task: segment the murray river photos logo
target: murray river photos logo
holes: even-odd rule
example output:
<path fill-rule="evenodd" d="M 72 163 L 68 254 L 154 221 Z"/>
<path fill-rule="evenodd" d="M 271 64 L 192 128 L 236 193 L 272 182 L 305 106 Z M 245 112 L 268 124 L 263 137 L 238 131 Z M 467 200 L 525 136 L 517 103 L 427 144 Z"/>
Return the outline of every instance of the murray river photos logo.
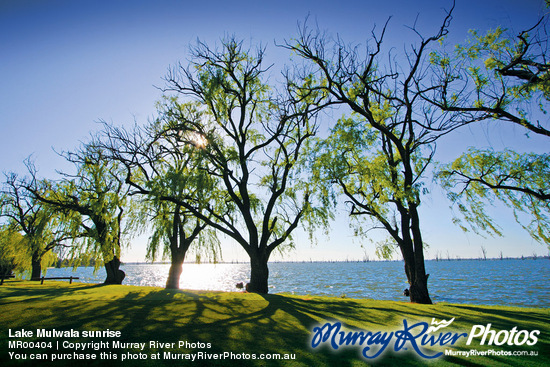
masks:
<path fill-rule="evenodd" d="M 506 345 L 513 346 L 527 345 L 531 346 L 536 344 L 538 340 L 539 330 L 518 330 L 518 326 L 510 330 L 493 330 L 491 324 L 483 325 L 474 325 L 469 333 L 463 332 L 453 332 L 444 330 L 452 324 L 455 318 L 449 320 L 440 320 L 432 319 L 431 325 L 426 322 L 411 323 L 404 318 L 402 328 L 391 331 L 345 330 L 340 322 L 328 322 L 323 325 L 314 327 L 310 346 L 314 349 L 324 345 L 335 350 L 345 347 L 356 347 L 361 348 L 361 355 L 367 359 L 373 359 L 378 357 L 388 350 L 396 352 L 412 350 L 419 356 L 426 359 L 433 359 L 441 357 L 445 354 L 441 347 L 449 347 L 464 342 L 468 347 L 474 342 L 479 342 L 479 345 L 498 346 Z"/>

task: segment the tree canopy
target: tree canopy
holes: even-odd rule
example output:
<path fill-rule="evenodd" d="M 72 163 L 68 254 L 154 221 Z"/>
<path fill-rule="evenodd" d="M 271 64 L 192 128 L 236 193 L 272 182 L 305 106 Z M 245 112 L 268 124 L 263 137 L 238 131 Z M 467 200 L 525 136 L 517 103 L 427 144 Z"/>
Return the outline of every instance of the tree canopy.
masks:
<path fill-rule="evenodd" d="M 63 173 L 61 179 L 57 181 L 38 179 L 36 171 L 30 166 L 32 180 L 25 186 L 34 196 L 38 200 L 54 208 L 59 212 L 70 216 L 68 223 L 70 234 L 75 238 L 81 238 L 80 245 L 74 247 L 73 254 L 77 254 L 79 258 L 86 258 L 103 259 L 107 274 L 106 283 L 121 283 L 125 274 L 119 269 L 123 232 L 123 219 L 127 203 L 127 188 L 121 178 L 121 172 L 116 162 L 105 159 L 103 152 L 90 145 L 83 145 L 82 149 L 65 153 L 66 159 L 75 165 L 75 174 Z"/>
<path fill-rule="evenodd" d="M 418 209 L 425 188 L 423 182 L 426 170 L 432 162 L 436 139 L 465 123 L 461 120 L 449 119 L 447 113 L 436 110 L 424 100 L 423 95 L 438 86 L 431 83 L 427 58 L 431 45 L 445 36 L 451 17 L 449 12 L 438 31 L 433 36 L 425 38 L 413 29 L 419 37 L 419 43 L 411 47 L 412 51 L 386 61 L 386 55 L 381 51 L 386 27 L 378 34 L 373 33 L 369 44 L 362 51 L 358 46 L 346 44 L 342 39 L 331 40 L 319 31 L 311 31 L 304 25 L 296 39 L 287 42 L 285 46 L 309 63 L 303 71 L 302 78 L 311 81 L 303 88 L 310 93 L 316 92 L 325 97 L 324 104 L 342 106 L 347 114 L 335 123 L 328 138 L 320 141 L 312 160 L 313 171 L 318 179 L 339 191 L 348 202 L 351 216 L 360 219 L 367 218 L 371 220 L 375 228 L 383 228 L 390 237 L 390 241 L 383 241 L 379 247 L 379 254 L 388 255 L 394 247 L 399 248 L 405 261 L 405 270 L 410 286 L 411 301 L 422 303 L 431 303 L 427 285 L 428 276 L 425 272 L 423 243 Z"/>
<path fill-rule="evenodd" d="M 37 199 L 25 186 L 24 180 L 14 173 L 5 174 L 5 179 L 0 196 L 0 217 L 6 219 L 3 234 L 6 235 L 4 247 L 8 258 L 12 258 L 18 270 L 30 270 L 31 278 L 35 279 L 40 277 L 43 270 L 52 265 L 56 258 L 52 250 L 61 246 L 68 246 L 65 241 L 73 239 L 66 224 L 69 217 L 55 211 L 53 207 Z M 21 261 L 21 257 L 27 255 L 31 261 Z"/>
<path fill-rule="evenodd" d="M 163 109 L 164 104 L 159 102 L 159 116 L 144 127 L 136 125 L 132 131 L 104 123 L 104 130 L 92 144 L 108 152 L 109 158 L 119 163 L 124 169 L 125 182 L 130 186 L 129 195 L 133 197 L 138 206 L 132 219 L 134 227 L 152 231 L 147 246 L 147 258 L 155 262 L 162 249 L 163 257 L 171 259 L 172 263 L 167 284 L 167 288 L 179 288 L 179 281 L 182 271 L 181 267 L 189 249 L 193 249 L 198 260 L 203 255 L 216 261 L 220 254 L 219 241 L 213 228 L 207 228 L 206 223 L 193 212 L 183 207 L 181 203 L 186 202 L 208 217 L 203 208 L 209 205 L 219 206 L 216 188 L 217 179 L 201 168 L 204 160 L 202 149 L 195 148 L 202 142 L 195 136 L 181 136 L 177 134 L 177 120 Z M 192 103 L 178 106 L 192 115 L 199 113 L 196 104 Z M 190 138 L 190 144 L 182 143 Z"/>
<path fill-rule="evenodd" d="M 315 94 L 301 95 L 289 80 L 280 94 L 265 82 L 265 75 L 269 68 L 264 66 L 264 49 L 246 49 L 241 42 L 231 38 L 222 42 L 221 49 L 211 48 L 201 42 L 193 50 L 193 58 L 189 67 L 179 66 L 171 69 L 166 77 L 166 91 L 190 100 L 198 106 L 198 114 L 191 114 L 177 98 L 166 99 L 165 112 L 178 123 L 172 129 L 172 136 L 181 144 L 186 144 L 202 150 L 206 164 L 200 168 L 220 181 L 217 191 L 219 206 L 208 205 L 200 211 L 198 205 L 188 202 L 178 202 L 185 208 L 212 227 L 241 245 L 250 257 L 252 270 L 249 290 L 266 294 L 268 290 L 268 273 L 267 262 L 272 252 L 284 244 L 291 245 L 292 233 L 304 217 L 310 217 L 315 210 L 310 201 L 310 192 L 301 190 L 300 177 L 296 168 L 306 142 L 316 133 L 317 125 L 314 116 L 317 109 L 318 98 Z"/>
<path fill-rule="evenodd" d="M 546 114 L 550 97 L 550 63 L 548 59 L 548 16 L 544 16 L 534 27 L 515 35 L 500 27 L 483 34 L 473 30 L 466 43 L 456 47 L 454 53 L 433 52 L 431 60 L 441 81 L 441 87 L 435 90 L 430 99 L 439 108 L 476 123 L 483 121 L 492 124 L 511 124 L 524 130 L 526 142 L 532 135 L 542 139 L 550 137 L 550 128 Z M 495 234 L 501 234 L 499 227 L 489 215 L 484 204 L 500 202 L 512 209 L 516 219 L 529 233 L 536 240 L 550 245 L 549 208 L 550 193 L 548 189 L 548 179 L 550 175 L 548 154 L 533 152 L 519 153 L 509 150 L 501 151 L 471 148 L 452 163 L 442 167 L 438 175 L 452 200 L 471 228 Z"/>

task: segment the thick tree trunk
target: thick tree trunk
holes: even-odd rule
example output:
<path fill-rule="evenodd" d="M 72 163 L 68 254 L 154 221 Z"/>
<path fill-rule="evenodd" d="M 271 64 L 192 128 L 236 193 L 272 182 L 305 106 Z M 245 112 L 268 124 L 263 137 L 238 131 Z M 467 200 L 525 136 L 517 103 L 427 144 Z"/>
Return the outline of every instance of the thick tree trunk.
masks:
<path fill-rule="evenodd" d="M 121 262 L 115 255 L 111 261 L 105 263 L 105 267 L 107 275 L 107 277 L 104 284 L 122 284 L 123 279 L 125 278 L 125 273 L 119 269 Z"/>
<path fill-rule="evenodd" d="M 250 282 L 247 287 L 247 291 L 254 293 L 267 294 L 268 292 L 268 281 L 269 275 L 268 262 L 269 256 L 263 252 L 259 251 L 254 253 L 250 256 L 251 264 L 251 273 Z"/>
<path fill-rule="evenodd" d="M 432 304 L 432 301 L 429 295 L 427 284 L 428 276 L 420 273 L 416 275 L 414 282 L 410 285 L 410 298 L 411 302 L 415 303 L 424 304 Z"/>
<path fill-rule="evenodd" d="M 195 228 L 195 230 L 190 238 L 187 238 L 180 215 L 180 207 L 178 204 L 175 209 L 172 226 L 172 233 L 170 239 L 171 263 L 165 289 L 179 289 L 179 283 L 182 272 L 182 266 L 187 252 L 193 240 L 198 234 L 200 231 L 200 226 Z"/>
<path fill-rule="evenodd" d="M 98 241 L 103 252 L 104 260 L 110 257 L 110 254 L 114 253 L 115 250 L 120 248 L 119 237 L 116 238 L 116 243 L 109 247 L 107 243 L 108 226 L 100 217 L 94 217 L 93 219 L 98 235 Z M 122 282 L 125 277 L 125 273 L 119 269 L 121 263 L 119 259 L 115 254 L 112 259 L 104 264 L 107 276 L 103 284 L 122 284 Z"/>
<path fill-rule="evenodd" d="M 410 244 L 408 249 L 402 249 L 405 266 L 405 271 L 410 287 L 409 291 L 410 301 L 414 303 L 425 304 L 433 304 L 429 294 L 427 285 L 428 277 L 425 272 L 423 253 L 421 248 L 414 250 L 412 244 Z"/>
<path fill-rule="evenodd" d="M 182 267 L 185 257 L 185 252 L 179 253 L 172 254 L 171 266 L 170 266 L 168 278 L 166 284 L 166 289 L 179 289 L 180 278 L 182 273 Z"/>
<path fill-rule="evenodd" d="M 31 263 L 32 270 L 31 271 L 31 280 L 39 280 L 41 276 L 41 258 L 42 258 L 39 253 L 39 251 L 35 251 L 32 256 Z"/>
<path fill-rule="evenodd" d="M 0 274 L 5 275 L 11 275 L 12 272 L 14 268 L 13 263 L 12 265 L 11 261 L 3 264 L 0 264 Z"/>
<path fill-rule="evenodd" d="M 423 249 L 423 242 L 421 233 L 419 216 L 417 210 L 417 205 L 410 205 L 411 221 L 411 230 L 414 240 L 413 246 L 414 260 L 414 277 L 411 282 L 410 295 L 411 302 L 425 304 L 432 304 L 432 301 L 429 295 L 427 283 L 429 275 L 425 272 L 425 263 Z"/>
<path fill-rule="evenodd" d="M 12 271 L 14 267 L 13 264 L 8 264 L 0 264 L 0 275 L 2 275 L 2 276 L 0 280 L 0 285 L 3 285 L 4 281 L 4 279 L 8 276 L 12 275 Z"/>

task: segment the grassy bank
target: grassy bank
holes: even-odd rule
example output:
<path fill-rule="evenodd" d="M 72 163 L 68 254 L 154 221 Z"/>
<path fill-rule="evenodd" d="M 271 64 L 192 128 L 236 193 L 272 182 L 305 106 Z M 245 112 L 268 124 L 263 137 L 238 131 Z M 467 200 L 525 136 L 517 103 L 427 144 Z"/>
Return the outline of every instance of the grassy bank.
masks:
<path fill-rule="evenodd" d="M 401 302 L 347 299 L 324 297 L 188 291 L 170 291 L 159 288 L 128 286 L 110 286 L 48 281 L 41 285 L 37 282 L 7 281 L 0 289 L 0 363 L 4 365 L 32 365 L 31 360 L 17 362 L 10 358 L 9 352 L 28 354 L 52 353 L 47 349 L 8 349 L 8 342 L 15 340 L 54 342 L 53 350 L 57 341 L 82 342 L 116 341 L 147 344 L 142 354 L 148 355 L 146 360 L 120 362 L 121 356 L 129 351 L 134 356 L 141 352 L 137 349 L 102 349 L 118 357 L 117 361 L 64 361 L 57 365 L 154 365 L 317 366 L 363 366 L 367 363 L 378 365 L 445 365 L 485 366 L 508 365 L 550 366 L 550 310 L 506 307 L 445 304 L 429 305 L 418 305 Z M 538 351 L 537 357 L 469 356 L 444 356 L 434 361 L 419 358 L 411 349 L 394 353 L 392 343 L 387 351 L 373 362 L 361 358 L 362 347 L 349 347 L 333 350 L 326 345 L 313 349 L 309 347 L 314 326 L 335 320 L 340 321 L 349 330 L 389 331 L 403 329 L 403 318 L 410 324 L 418 322 L 431 322 L 432 318 L 448 320 L 455 317 L 454 323 L 442 332 L 470 333 L 473 325 L 485 325 L 491 322 L 493 330 L 540 330 L 536 346 L 479 346 L 479 339 L 467 347 L 465 337 L 452 347 L 440 347 L 432 349 L 429 354 L 448 349 L 467 351 L 471 350 Z M 164 351 L 178 354 L 199 352 L 211 354 L 229 352 L 235 355 L 245 353 L 254 354 L 275 353 L 295 355 L 296 360 L 221 360 L 205 363 L 164 359 Z M 85 338 L 55 337 L 9 338 L 8 329 L 14 332 L 21 329 L 30 330 L 36 334 L 37 329 L 75 330 L 81 332 L 89 330 L 120 331 L 121 337 Z M 178 341 L 192 343 L 204 343 L 203 348 L 198 344 L 193 348 L 178 349 Z M 150 348 L 151 341 L 176 344 Z M 100 351 L 89 349 L 78 353 L 96 354 L 98 359 Z M 72 349 L 64 349 L 56 353 L 74 353 Z M 160 360 L 151 359 L 159 352 Z"/>

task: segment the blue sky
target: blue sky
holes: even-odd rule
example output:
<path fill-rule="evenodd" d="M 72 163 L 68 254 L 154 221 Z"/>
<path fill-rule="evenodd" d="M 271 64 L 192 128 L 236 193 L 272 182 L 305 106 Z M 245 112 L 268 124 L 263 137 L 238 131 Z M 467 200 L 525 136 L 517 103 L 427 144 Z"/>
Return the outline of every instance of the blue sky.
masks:
<path fill-rule="evenodd" d="M 273 46 L 296 34 L 297 23 L 308 17 L 328 33 L 338 34 L 349 43 L 365 43 L 374 25 L 381 27 L 388 17 L 392 16 L 386 43 L 400 49 L 415 37 L 405 26 L 412 25 L 418 15 L 417 26 L 426 35 L 438 28 L 452 1 L 276 1 L 148 1 L 0 0 L 0 170 L 24 173 L 23 160 L 32 154 L 42 176 L 55 178 L 55 170 L 65 168 L 65 163 L 53 150 L 71 150 L 98 127 L 97 121 L 104 120 L 118 124 L 144 123 L 155 114 L 154 104 L 162 94 L 154 87 L 163 85 L 162 77 L 170 65 L 186 60 L 188 47 L 198 39 L 212 44 L 226 35 L 234 35 L 245 40 L 266 45 L 268 59 L 278 68 L 288 61 L 288 51 Z M 423 204 L 424 236 L 429 245 L 428 256 L 479 257 L 482 244 L 487 248 L 489 256 L 499 256 L 501 249 L 505 256 L 547 254 L 547 246 L 533 242 L 514 221 L 511 213 L 501 208 L 494 209 L 500 224 L 505 229 L 503 238 L 484 238 L 471 233 L 466 234 L 451 224 L 450 206 L 436 185 L 430 185 L 433 193 Z M 448 42 L 463 42 L 469 29 L 486 30 L 500 25 L 519 31 L 534 25 L 543 12 L 543 0 L 457 0 Z M 316 246 L 311 246 L 304 238 L 290 257 L 294 259 L 361 259 L 364 253 L 362 242 L 370 258 L 374 258 L 374 248 L 368 242 L 354 238 L 347 228 L 344 212 L 328 239 L 321 235 Z M 492 146 L 499 149 L 509 145 L 521 150 L 536 146 L 542 149 L 542 143 L 518 139 L 522 132 L 511 129 L 492 130 L 488 127 L 460 132 L 439 144 L 440 160 L 449 159 L 471 145 Z M 126 261 L 143 260 L 145 252 L 142 238 L 122 258 Z M 223 259 L 242 258 L 244 253 L 238 247 L 228 246 Z"/>

